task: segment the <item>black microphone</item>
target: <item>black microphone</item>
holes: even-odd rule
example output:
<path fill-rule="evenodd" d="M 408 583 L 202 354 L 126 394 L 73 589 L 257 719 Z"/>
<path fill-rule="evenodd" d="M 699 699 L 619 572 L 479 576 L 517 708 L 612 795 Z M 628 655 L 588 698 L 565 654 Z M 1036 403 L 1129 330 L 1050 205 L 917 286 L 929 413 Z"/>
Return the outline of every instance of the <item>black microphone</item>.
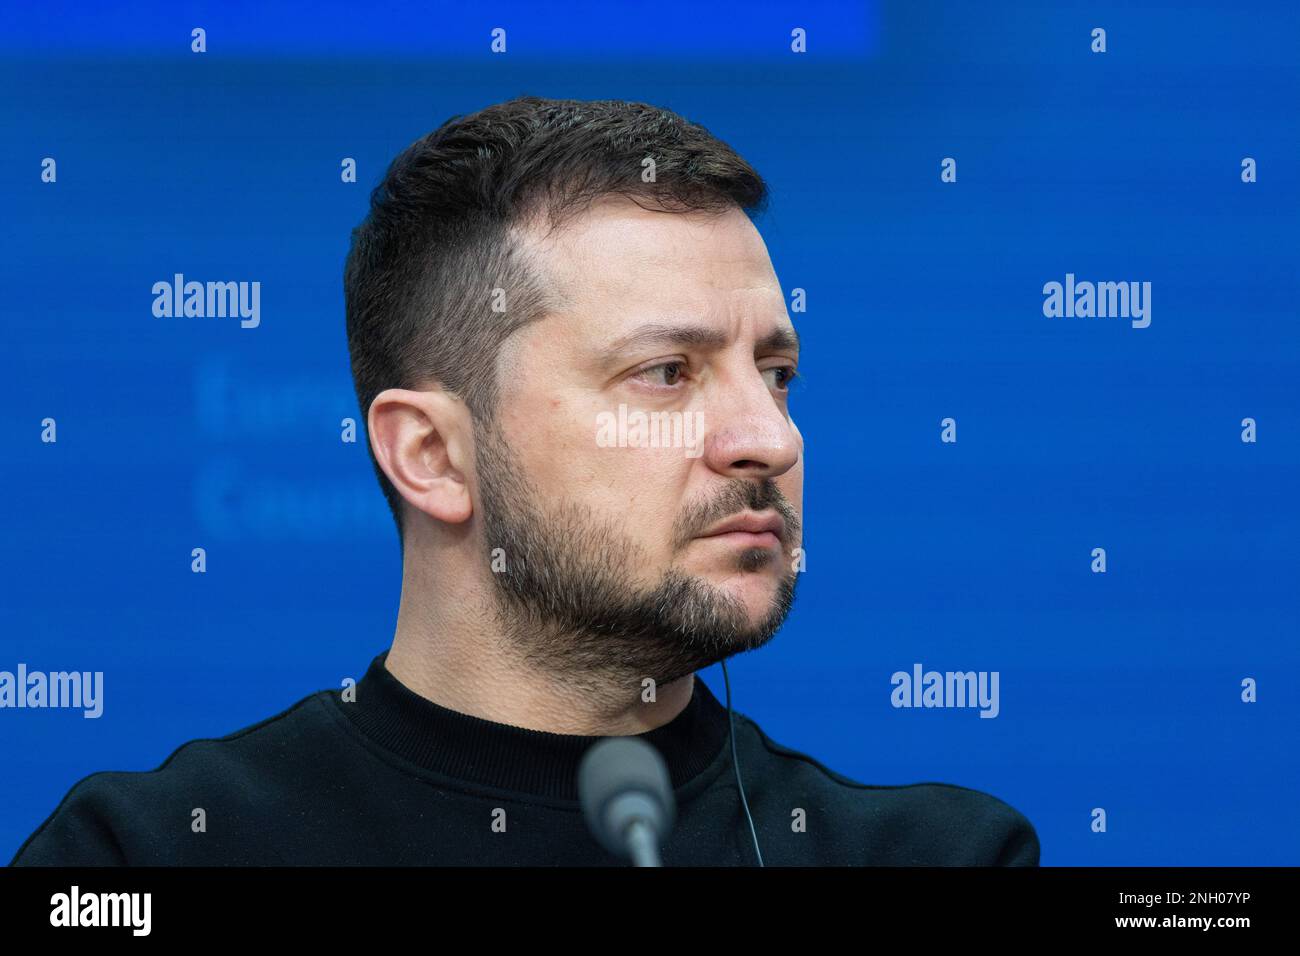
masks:
<path fill-rule="evenodd" d="M 591 747 L 584 755 L 578 771 L 578 787 L 585 818 L 593 835 L 613 855 L 631 859 L 634 866 L 661 866 L 659 848 L 668 835 L 675 820 L 675 801 L 667 768 L 660 754 L 649 744 L 633 736 L 605 738 Z"/>

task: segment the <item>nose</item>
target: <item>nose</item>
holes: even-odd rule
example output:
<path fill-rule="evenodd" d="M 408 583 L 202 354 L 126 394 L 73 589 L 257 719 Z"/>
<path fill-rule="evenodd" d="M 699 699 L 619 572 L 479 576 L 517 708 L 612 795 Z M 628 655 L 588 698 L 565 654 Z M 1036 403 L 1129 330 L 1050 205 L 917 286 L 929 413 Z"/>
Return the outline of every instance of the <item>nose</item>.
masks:
<path fill-rule="evenodd" d="M 760 370 L 754 367 L 751 358 L 748 370 L 716 384 L 716 391 L 705 409 L 703 459 L 710 468 L 726 478 L 774 478 L 794 468 L 802 453 L 802 438 L 787 413 L 781 399 L 775 394 Z"/>

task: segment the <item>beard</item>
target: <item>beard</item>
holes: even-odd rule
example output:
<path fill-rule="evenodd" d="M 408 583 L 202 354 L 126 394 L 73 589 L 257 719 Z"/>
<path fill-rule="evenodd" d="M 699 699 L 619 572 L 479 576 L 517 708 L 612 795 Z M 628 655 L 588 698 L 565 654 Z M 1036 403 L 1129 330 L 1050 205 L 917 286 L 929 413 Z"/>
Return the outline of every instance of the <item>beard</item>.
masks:
<path fill-rule="evenodd" d="M 747 548 L 730 557 L 737 572 L 756 573 L 773 561 L 787 564 L 766 613 L 754 624 L 741 600 L 704 579 L 670 567 L 651 588 L 637 584 L 635 570 L 644 563 L 645 552 L 617 520 L 595 516 L 588 505 L 572 501 L 545 502 L 513 462 L 514 454 L 492 422 L 482 423 L 475 453 L 481 500 L 481 517 L 492 569 L 497 619 L 512 651 L 561 680 L 595 693 L 650 678 L 663 685 L 741 652 L 760 648 L 776 634 L 792 607 L 797 573 L 784 554 L 785 542 L 798 540 L 799 519 L 772 479 L 733 479 L 707 504 L 686 509 L 671 530 L 674 555 L 712 525 L 747 508 L 757 511 L 774 508 L 785 520 L 781 555 L 769 548 Z"/>

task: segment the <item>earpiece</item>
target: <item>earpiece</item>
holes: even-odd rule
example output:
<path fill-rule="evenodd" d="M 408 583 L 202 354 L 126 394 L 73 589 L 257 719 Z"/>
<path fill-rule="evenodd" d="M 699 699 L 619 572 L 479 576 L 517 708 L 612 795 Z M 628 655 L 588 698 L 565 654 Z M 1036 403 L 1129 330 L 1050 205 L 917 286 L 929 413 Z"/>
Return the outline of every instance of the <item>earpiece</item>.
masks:
<path fill-rule="evenodd" d="M 725 659 L 721 663 L 726 691 L 726 700 L 733 765 L 742 805 L 749 827 L 759 867 L 764 865 L 752 817 L 748 805 L 740 772 L 736 748 L 729 679 Z"/>

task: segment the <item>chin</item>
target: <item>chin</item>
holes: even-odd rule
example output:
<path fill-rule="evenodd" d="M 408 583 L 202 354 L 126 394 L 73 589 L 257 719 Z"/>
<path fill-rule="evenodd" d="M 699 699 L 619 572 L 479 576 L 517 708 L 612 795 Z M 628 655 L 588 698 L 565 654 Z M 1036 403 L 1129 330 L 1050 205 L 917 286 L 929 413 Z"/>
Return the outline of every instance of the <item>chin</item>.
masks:
<path fill-rule="evenodd" d="M 779 583 L 775 575 L 767 571 L 734 573 L 712 581 L 715 585 L 724 590 L 742 604 L 748 613 L 749 623 L 754 626 L 760 623 L 771 611 L 777 592 Z"/>

